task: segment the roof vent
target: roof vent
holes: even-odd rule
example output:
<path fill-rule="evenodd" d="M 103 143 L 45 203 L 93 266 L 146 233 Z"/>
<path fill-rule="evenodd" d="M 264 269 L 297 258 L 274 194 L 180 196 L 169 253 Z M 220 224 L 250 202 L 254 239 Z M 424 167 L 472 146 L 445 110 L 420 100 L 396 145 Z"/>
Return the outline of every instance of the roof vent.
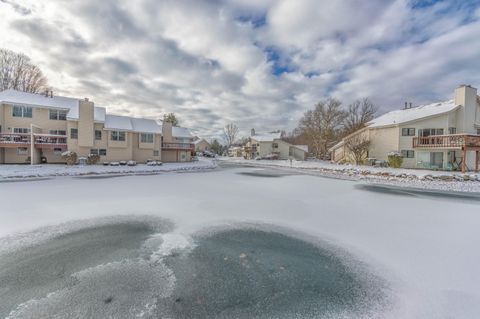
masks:
<path fill-rule="evenodd" d="M 90 99 L 86 97 L 85 96 L 84 101 L 88 102 L 89 100 Z"/>

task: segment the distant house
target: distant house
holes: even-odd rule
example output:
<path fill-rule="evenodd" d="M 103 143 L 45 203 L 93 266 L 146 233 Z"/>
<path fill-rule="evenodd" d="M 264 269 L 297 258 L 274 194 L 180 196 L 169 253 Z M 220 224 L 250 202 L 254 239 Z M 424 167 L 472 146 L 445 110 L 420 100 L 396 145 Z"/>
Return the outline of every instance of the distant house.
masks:
<path fill-rule="evenodd" d="M 308 153 L 308 145 L 293 145 L 281 139 L 281 132 L 270 132 L 257 134 L 254 129 L 252 129 L 250 139 L 244 149 L 244 157 L 250 159 L 275 156 L 279 159 L 288 159 L 305 160 Z"/>
<path fill-rule="evenodd" d="M 198 138 L 197 136 L 197 139 L 193 142 L 195 146 L 195 151 L 198 152 L 210 151 L 211 149 L 211 144 L 203 138 Z"/>
<path fill-rule="evenodd" d="M 367 157 L 386 161 L 390 152 L 400 153 L 403 158 L 402 167 L 407 168 L 439 169 L 452 170 L 478 170 L 478 166 L 480 147 L 480 98 L 477 94 L 477 89 L 467 85 L 462 85 L 455 89 L 453 100 L 414 107 L 410 107 L 406 104 L 404 109 L 389 112 L 373 120 L 364 128 L 346 137 L 340 142 L 331 148 L 332 160 L 336 162 L 352 162 L 352 155 L 347 146 L 347 142 L 359 136 L 370 141 Z"/>
<path fill-rule="evenodd" d="M 228 156 L 233 157 L 243 157 L 243 153 L 244 149 L 242 146 L 233 146 L 228 149 Z"/>

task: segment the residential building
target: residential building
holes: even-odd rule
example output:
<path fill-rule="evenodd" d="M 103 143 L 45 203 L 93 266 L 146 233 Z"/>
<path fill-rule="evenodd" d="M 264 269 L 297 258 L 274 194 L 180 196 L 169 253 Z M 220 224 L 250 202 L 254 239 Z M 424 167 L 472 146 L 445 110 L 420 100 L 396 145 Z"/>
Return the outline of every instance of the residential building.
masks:
<path fill-rule="evenodd" d="M 211 145 L 208 141 L 203 138 L 199 138 L 197 137 L 193 142 L 195 146 L 195 151 L 198 152 L 210 151 L 211 149 Z"/>
<path fill-rule="evenodd" d="M 260 157 L 275 156 L 279 159 L 288 159 L 305 160 L 308 153 L 308 145 L 293 145 L 281 139 L 281 132 L 272 132 L 257 134 L 254 129 L 252 129 L 249 141 L 244 149 L 244 157 L 248 159 L 254 159 Z"/>
<path fill-rule="evenodd" d="M 228 156 L 231 157 L 243 157 L 244 148 L 241 146 L 231 146 L 228 150 Z"/>
<path fill-rule="evenodd" d="M 172 128 L 171 124 L 159 125 L 155 120 L 106 114 L 106 108 L 95 106 L 93 102 L 86 99 L 80 99 L 58 96 L 54 96 L 52 91 L 48 91 L 44 94 L 27 93 L 13 90 L 6 90 L 0 93 L 0 163 L 39 163 L 43 160 L 50 163 L 60 163 L 64 162 L 60 154 L 67 150 L 75 152 L 81 157 L 97 153 L 102 161 L 134 160 L 141 163 L 148 160 L 177 161 L 189 161 L 194 150 L 193 137 L 187 129 L 178 127 Z"/>
<path fill-rule="evenodd" d="M 453 100 L 414 107 L 409 107 L 406 103 L 404 109 L 389 112 L 369 122 L 366 127 L 346 137 L 339 143 L 330 149 L 333 162 L 352 162 L 352 156 L 346 145 L 348 140 L 361 136 L 371 142 L 366 157 L 387 161 L 389 152 L 399 152 L 403 158 L 402 167 L 407 168 L 439 169 L 450 170 L 478 170 L 480 143 L 480 98 L 477 94 L 477 89 L 467 85 L 462 85 L 455 89 Z"/>

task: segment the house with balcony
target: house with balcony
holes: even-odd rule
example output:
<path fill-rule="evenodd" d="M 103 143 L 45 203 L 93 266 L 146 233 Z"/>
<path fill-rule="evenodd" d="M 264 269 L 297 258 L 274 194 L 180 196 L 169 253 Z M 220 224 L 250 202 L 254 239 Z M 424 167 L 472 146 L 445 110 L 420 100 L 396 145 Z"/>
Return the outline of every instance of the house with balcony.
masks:
<path fill-rule="evenodd" d="M 455 89 L 452 100 L 414 107 L 410 107 L 406 104 L 404 109 L 389 112 L 369 122 L 366 127 L 346 137 L 330 149 L 332 160 L 336 162 L 353 162 L 352 157 L 347 146 L 347 141 L 360 136 L 370 141 L 370 145 L 365 157 L 381 160 L 387 160 L 389 152 L 397 152 L 401 154 L 404 168 L 414 168 L 444 170 L 478 171 L 478 167 L 480 147 L 480 98 L 477 94 L 477 89 L 467 85 L 462 85 Z"/>
<path fill-rule="evenodd" d="M 173 127 L 168 123 L 161 125 L 154 120 L 107 114 L 106 108 L 95 106 L 91 100 L 56 96 L 50 90 L 42 94 L 36 94 L 10 90 L 0 91 L 0 163 L 38 163 L 42 160 L 51 163 L 63 163 L 62 152 L 69 150 L 77 153 L 79 157 L 84 157 L 90 154 L 98 154 L 101 161 L 123 161 L 134 160 L 138 162 L 144 162 L 148 160 L 161 160 L 166 162 L 177 161 L 187 161 L 191 159 L 190 155 L 194 150 L 191 133 L 186 128 Z"/>
<path fill-rule="evenodd" d="M 249 141 L 244 148 L 244 157 L 247 159 L 264 158 L 269 157 L 281 159 L 283 160 L 288 159 L 305 160 L 308 153 L 308 145 L 294 145 L 287 142 L 282 139 L 281 132 L 256 133 L 254 129 L 252 129 Z"/>

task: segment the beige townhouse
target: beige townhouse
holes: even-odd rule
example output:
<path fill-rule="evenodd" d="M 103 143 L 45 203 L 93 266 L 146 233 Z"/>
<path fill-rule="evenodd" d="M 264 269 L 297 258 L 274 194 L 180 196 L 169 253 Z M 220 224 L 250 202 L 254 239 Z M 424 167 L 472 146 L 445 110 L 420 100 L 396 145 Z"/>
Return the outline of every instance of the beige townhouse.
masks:
<path fill-rule="evenodd" d="M 211 145 L 208 141 L 203 138 L 199 138 L 197 137 L 194 141 L 195 147 L 195 151 L 198 152 L 210 151 L 211 149 Z"/>
<path fill-rule="evenodd" d="M 61 156 L 62 152 L 69 150 L 77 153 L 79 157 L 85 157 L 91 154 L 99 154 L 101 161 L 124 161 L 133 160 L 139 162 L 145 162 L 149 160 L 161 160 L 166 162 L 191 160 L 191 154 L 194 150 L 193 138 L 188 129 L 177 127 L 172 127 L 170 123 L 159 125 L 155 120 L 107 114 L 104 107 L 95 106 L 93 102 L 86 99 L 79 99 L 52 95 L 51 90 L 42 95 L 11 90 L 0 91 L 0 163 L 40 163 L 41 161 L 51 163 L 60 163 L 64 162 Z"/>
<path fill-rule="evenodd" d="M 404 109 L 389 112 L 373 120 L 364 128 L 346 137 L 340 142 L 330 149 L 333 162 L 352 162 L 353 158 L 346 141 L 360 137 L 359 140 L 366 139 L 370 141 L 370 145 L 365 157 L 386 161 L 390 152 L 400 153 L 403 158 L 403 168 L 439 169 L 446 170 L 478 171 L 478 166 L 480 147 L 480 98 L 477 94 L 477 89 L 467 85 L 462 85 L 454 90 L 453 100 L 414 107 L 410 107 L 406 104 Z"/>
<path fill-rule="evenodd" d="M 251 130 L 251 135 L 247 144 L 244 149 L 244 157 L 248 159 L 263 158 L 271 156 L 274 156 L 279 159 L 288 159 L 305 160 L 308 153 L 308 145 L 293 145 L 281 139 L 281 132 L 256 133 L 254 129 Z"/>

